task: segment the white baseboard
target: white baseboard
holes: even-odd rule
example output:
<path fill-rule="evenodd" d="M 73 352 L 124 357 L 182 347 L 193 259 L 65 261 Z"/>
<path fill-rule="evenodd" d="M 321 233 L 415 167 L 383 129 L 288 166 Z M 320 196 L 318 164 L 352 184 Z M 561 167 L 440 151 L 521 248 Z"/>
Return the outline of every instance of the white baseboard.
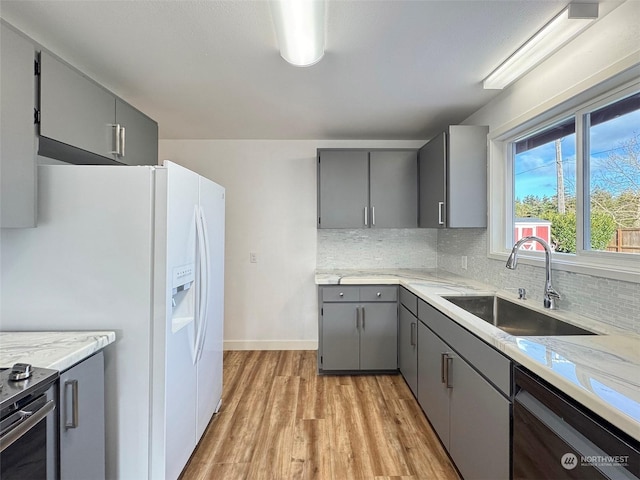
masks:
<path fill-rule="evenodd" d="M 318 341 L 306 340 L 225 340 L 223 346 L 224 350 L 318 350 Z"/>

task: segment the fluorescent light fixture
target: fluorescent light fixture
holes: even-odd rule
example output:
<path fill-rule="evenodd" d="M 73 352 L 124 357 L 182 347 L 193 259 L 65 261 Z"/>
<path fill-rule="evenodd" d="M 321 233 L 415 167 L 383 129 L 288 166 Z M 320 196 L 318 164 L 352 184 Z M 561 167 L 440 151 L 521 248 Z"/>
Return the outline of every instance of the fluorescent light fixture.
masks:
<path fill-rule="evenodd" d="M 325 0 L 277 0 L 270 2 L 271 10 L 281 54 L 286 61 L 295 66 L 310 66 L 318 62 L 324 56 L 325 32 Z"/>
<path fill-rule="evenodd" d="M 503 89 L 527 72 L 570 40 L 583 30 L 594 20 L 598 17 L 598 3 L 576 3 L 570 4 L 517 50 L 484 80 L 483 85 L 484 89 Z"/>

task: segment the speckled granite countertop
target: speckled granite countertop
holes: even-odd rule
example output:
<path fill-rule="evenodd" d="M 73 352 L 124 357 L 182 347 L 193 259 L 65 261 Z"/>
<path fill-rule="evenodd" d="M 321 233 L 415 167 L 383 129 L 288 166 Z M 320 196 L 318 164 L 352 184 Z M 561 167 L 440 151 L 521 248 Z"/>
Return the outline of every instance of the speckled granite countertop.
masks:
<path fill-rule="evenodd" d="M 7 368 L 18 362 L 29 363 L 36 367 L 47 368 L 64 371 L 115 341 L 115 332 L 109 331 L 26 332 L 0 332 L 0 367 Z"/>
<path fill-rule="evenodd" d="M 397 284 L 403 286 L 516 362 L 535 373 L 620 429 L 640 440 L 640 337 L 595 320 L 574 315 L 569 312 L 544 310 L 536 299 L 524 300 L 527 307 L 540 311 L 600 334 L 592 336 L 534 336 L 520 337 L 512 336 L 445 300 L 442 295 L 455 295 L 493 293 L 515 302 L 521 302 L 514 293 L 498 290 L 494 287 L 462 277 L 437 271 L 404 269 L 400 270 L 329 270 L 316 272 L 316 285 L 332 285 Z"/>

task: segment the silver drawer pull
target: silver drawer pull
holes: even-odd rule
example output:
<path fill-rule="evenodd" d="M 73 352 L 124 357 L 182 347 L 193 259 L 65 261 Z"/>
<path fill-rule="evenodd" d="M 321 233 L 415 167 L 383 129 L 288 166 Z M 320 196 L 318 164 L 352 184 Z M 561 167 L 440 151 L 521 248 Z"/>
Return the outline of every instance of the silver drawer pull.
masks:
<path fill-rule="evenodd" d="M 344 295 L 343 291 L 342 293 L 341 291 L 339 294 L 340 297 L 343 297 Z"/>
<path fill-rule="evenodd" d="M 79 423 L 78 416 L 78 380 L 68 380 L 64 382 L 65 402 L 65 429 L 73 428 L 77 428 Z M 68 415 L 68 399 L 67 392 L 69 385 L 72 389 L 71 400 L 71 415 Z M 72 418 L 69 420 L 69 416 Z"/>
<path fill-rule="evenodd" d="M 377 297 L 381 297 L 381 292 L 377 292 Z"/>

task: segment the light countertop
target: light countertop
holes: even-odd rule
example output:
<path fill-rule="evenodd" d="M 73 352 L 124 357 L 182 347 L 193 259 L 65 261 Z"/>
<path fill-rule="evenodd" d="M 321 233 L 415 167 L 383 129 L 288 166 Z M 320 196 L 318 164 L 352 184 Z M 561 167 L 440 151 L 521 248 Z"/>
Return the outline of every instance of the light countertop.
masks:
<path fill-rule="evenodd" d="M 608 324 L 560 310 L 550 311 L 543 308 L 540 299 L 518 300 L 516 295 L 479 282 L 440 271 L 403 269 L 399 270 L 329 270 L 316 272 L 316 285 L 348 285 L 395 284 L 403 286 L 513 360 L 541 377 L 623 431 L 640 440 L 640 336 L 615 328 Z M 445 300 L 442 295 L 482 294 L 495 293 L 512 301 L 525 303 L 528 307 L 600 334 L 585 336 L 534 336 L 520 337 L 512 336 Z"/>
<path fill-rule="evenodd" d="M 30 332 L 20 331 L 22 332 L 0 332 L 0 368 L 7 368 L 18 362 L 31 364 L 35 367 L 47 368 L 64 371 L 115 341 L 115 331 L 82 331 Z"/>

